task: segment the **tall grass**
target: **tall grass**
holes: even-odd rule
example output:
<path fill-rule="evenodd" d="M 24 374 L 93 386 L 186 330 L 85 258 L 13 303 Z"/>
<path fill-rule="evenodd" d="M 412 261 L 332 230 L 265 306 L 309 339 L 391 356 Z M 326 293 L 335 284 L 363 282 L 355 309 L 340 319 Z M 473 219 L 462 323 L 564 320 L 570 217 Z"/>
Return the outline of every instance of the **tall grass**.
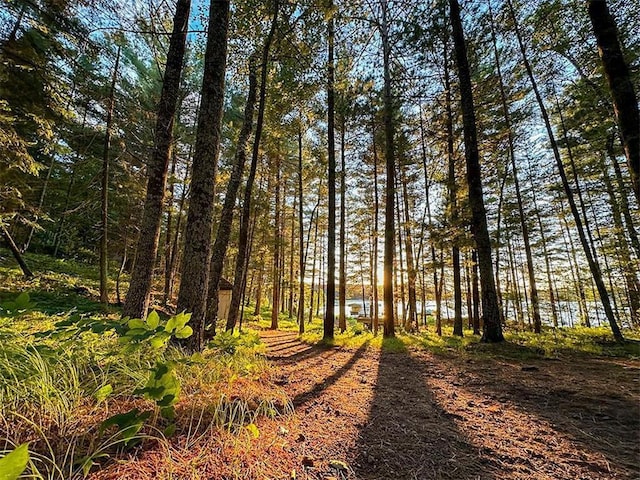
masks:
<path fill-rule="evenodd" d="M 153 413 L 134 440 L 153 440 L 153 448 L 170 454 L 174 439 L 164 437 L 168 421 L 162 416 L 156 403 L 133 394 L 134 390 L 144 387 L 157 361 L 174 362 L 183 393 L 175 408 L 175 437 L 193 444 L 203 437 L 212 437 L 219 433 L 247 435 L 244 427 L 262 417 L 270 417 L 291 412 L 291 405 L 284 392 L 273 384 L 262 346 L 255 335 L 236 335 L 223 341 L 231 350 L 215 346 L 193 356 L 177 347 L 171 346 L 159 354 L 141 347 L 127 350 L 113 333 L 98 334 L 89 332 L 41 337 L 39 333 L 53 329 L 55 323 L 79 314 L 99 322 L 117 319 L 118 310 L 104 309 L 93 296 L 97 275 L 85 265 L 28 254 L 27 259 L 34 270 L 39 270 L 38 278 L 26 281 L 7 258 L 0 260 L 0 339 L 0 453 L 8 451 L 18 444 L 29 442 L 31 460 L 27 476 L 57 480 L 79 477 L 114 457 L 118 457 L 124 449 L 122 435 L 112 427 L 101 433 L 100 423 L 115 414 L 127 412 L 134 408 Z M 25 291 L 29 292 L 33 305 L 21 311 L 3 309 L 1 305 Z M 105 399 L 96 393 L 112 391 Z M 76 291 L 81 285 L 89 290 Z"/>

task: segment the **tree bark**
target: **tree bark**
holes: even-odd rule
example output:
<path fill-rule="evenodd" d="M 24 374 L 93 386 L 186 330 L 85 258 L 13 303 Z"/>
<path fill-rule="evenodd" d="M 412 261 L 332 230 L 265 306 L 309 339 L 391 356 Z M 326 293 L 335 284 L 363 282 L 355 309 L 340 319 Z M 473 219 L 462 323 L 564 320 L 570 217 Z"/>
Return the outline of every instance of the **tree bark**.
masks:
<path fill-rule="evenodd" d="M 475 249 L 472 253 L 472 284 L 473 306 L 473 322 L 472 320 L 473 334 L 476 335 L 480 335 L 480 304 L 479 281 L 477 255 Z"/>
<path fill-rule="evenodd" d="M 249 60 L 249 86 L 242 125 L 238 138 L 234 162 L 229 180 L 211 257 L 208 292 L 209 298 L 205 323 L 210 330 L 208 335 L 215 335 L 219 300 L 219 284 L 222 277 L 222 272 L 232 227 L 235 207 L 238 193 L 242 179 L 247 156 L 246 149 L 252 129 L 256 98 L 257 84 L 255 58 L 252 54 Z M 227 323 L 226 330 L 231 330 L 234 326 Z"/>
<path fill-rule="evenodd" d="M 211 245 L 216 172 L 221 136 L 221 128 L 224 100 L 226 63 L 229 20 L 229 0 L 211 0 L 201 97 L 192 170 L 191 193 L 186 226 L 181 282 L 176 310 L 192 312 L 191 323 L 195 334 L 189 339 L 190 348 L 200 350 L 203 344 Z"/>
<path fill-rule="evenodd" d="M 328 42 L 327 89 L 327 124 L 328 146 L 328 230 L 327 265 L 327 276 L 325 313 L 323 325 L 323 339 L 328 340 L 334 338 L 335 314 L 335 227 L 336 217 L 335 210 L 336 194 L 335 190 L 336 176 L 335 143 L 335 80 L 334 51 L 335 31 L 333 5 L 333 0 L 328 0 L 328 9 L 329 19 L 327 20 Z"/>
<path fill-rule="evenodd" d="M 450 0 L 451 19 L 460 86 L 463 118 L 465 152 L 469 201 L 472 213 L 471 224 L 471 229 L 476 245 L 478 257 L 482 295 L 482 311 L 484 320 L 482 341 L 489 342 L 499 342 L 504 340 L 501 323 L 492 267 L 491 246 L 487 225 L 486 212 L 484 204 L 477 138 L 476 123 L 472 87 L 465 42 L 460 13 L 460 8 L 457 0 Z"/>
<path fill-rule="evenodd" d="M 306 254 L 304 246 L 304 235 L 303 212 L 304 201 L 303 180 L 303 143 L 302 116 L 300 113 L 298 129 L 298 199 L 299 206 L 298 213 L 298 231 L 299 253 L 299 293 L 297 318 L 299 325 L 299 333 L 301 334 L 305 332 L 304 319 L 305 286 L 306 258 Z M 313 212 L 309 225 L 309 229 L 313 223 Z"/>
<path fill-rule="evenodd" d="M 347 281 L 346 274 L 346 224 L 345 220 L 346 212 L 346 173 L 345 150 L 345 136 L 346 132 L 345 117 L 345 113 L 342 111 L 340 130 L 341 152 L 340 193 L 340 223 L 339 227 L 340 245 L 339 273 L 340 277 L 339 284 L 339 327 L 341 332 L 344 333 L 346 329 L 346 285 Z"/>
<path fill-rule="evenodd" d="M 184 59 L 191 0 L 178 0 L 174 17 L 160 99 L 157 112 L 153 155 L 147 169 L 148 173 L 147 188 L 135 263 L 131 276 L 130 284 L 123 309 L 123 315 L 135 318 L 145 318 L 149 305 L 154 266 L 158 250 L 161 222 L 173 133 L 173 127 L 178 103 L 180 82 Z"/>
<path fill-rule="evenodd" d="M 27 265 L 13 239 L 9 233 L 4 225 L 0 224 L 1 232 L 8 246 L 26 278 L 31 278 L 34 276 L 32 272 Z"/>
<path fill-rule="evenodd" d="M 408 316 L 406 323 L 410 331 L 414 324 L 416 333 L 419 328 L 418 321 L 417 306 L 416 283 L 416 277 L 417 279 L 414 257 L 411 226 L 410 227 L 409 206 L 407 180 L 403 167 L 400 166 L 401 181 L 403 190 L 404 208 L 405 245 L 406 255 L 407 270 L 408 310 Z"/>
<path fill-rule="evenodd" d="M 278 319 L 280 311 L 281 275 L 281 246 L 282 242 L 281 235 L 281 221 L 280 194 L 281 188 L 280 161 L 279 152 L 276 154 L 275 169 L 276 180 L 275 183 L 275 193 L 274 232 L 274 251 L 273 266 L 272 289 L 272 301 L 271 324 L 270 328 L 276 330 L 278 327 Z"/>
<path fill-rule="evenodd" d="M 615 134 L 612 134 L 608 140 L 607 145 L 607 153 L 614 169 L 616 179 L 618 196 L 622 213 L 625 220 L 626 231 L 629 237 L 636 256 L 636 257 L 640 259 L 640 241 L 638 237 L 638 233 L 635 228 L 627 196 L 624 179 L 621 171 L 620 166 L 615 154 L 614 149 Z"/>
<path fill-rule="evenodd" d="M 384 79 L 383 96 L 383 119 L 385 135 L 385 164 L 386 168 L 385 203 L 385 229 L 384 262 L 383 294 L 384 304 L 384 338 L 395 337 L 394 300 L 393 269 L 394 257 L 394 242 L 395 224 L 394 220 L 395 180 L 395 156 L 393 110 L 393 104 L 391 90 L 391 48 L 389 36 L 389 28 L 387 16 L 388 3 L 382 0 L 381 4 L 382 16 L 382 22 L 380 31 L 383 51 L 383 75 Z"/>
<path fill-rule="evenodd" d="M 373 166 L 373 197 L 374 202 L 373 234 L 373 294 L 372 324 L 374 337 L 378 335 L 379 321 L 378 271 L 378 262 L 379 244 L 378 240 L 379 228 L 379 203 L 378 180 L 378 158 L 376 142 L 376 130 L 375 113 L 372 113 L 372 149 L 374 165 Z"/>
<path fill-rule="evenodd" d="M 460 253 L 458 243 L 458 227 L 457 188 L 455 167 L 453 121 L 451 84 L 449 73 L 448 46 L 446 40 L 444 43 L 444 71 L 447 147 L 448 187 L 450 218 L 450 226 L 452 250 L 453 285 L 454 289 L 454 319 L 453 334 L 459 336 L 463 336 L 462 311 L 462 301 L 461 278 Z"/>
<path fill-rule="evenodd" d="M 603 281 L 600 268 L 586 238 L 580 216 L 565 170 L 553 132 L 547 111 L 532 70 L 530 66 L 511 0 L 507 0 L 515 31 L 523 62 L 543 118 L 556 163 L 570 208 L 576 224 L 581 244 L 587 258 L 591 273 L 596 284 L 605 313 L 615 339 L 622 342 L 624 339 L 615 318 L 606 288 Z"/>
<path fill-rule="evenodd" d="M 505 87 L 502 75 L 501 66 L 492 14 L 490 9 L 491 32 L 494 54 L 499 84 L 501 103 L 506 127 L 511 164 L 513 172 L 514 184 L 519 216 L 525 251 L 530 292 L 533 313 L 534 333 L 541 333 L 541 321 L 538 292 L 537 287 L 534 268 L 532 250 L 530 241 L 529 228 L 526 220 L 518 175 L 518 170 L 515 155 L 515 151 L 513 131 L 508 101 Z"/>
<path fill-rule="evenodd" d="M 107 280 L 108 282 L 108 196 L 110 157 L 111 133 L 115 100 L 115 90 L 122 47 L 118 46 L 117 53 L 112 75 L 109 98 L 107 107 L 106 128 L 104 144 L 101 180 L 101 230 L 99 262 L 100 268 L 100 302 L 107 305 L 109 301 Z"/>
<path fill-rule="evenodd" d="M 245 187 L 239 233 L 238 251 L 234 272 L 234 283 L 227 327 L 235 325 L 238 316 L 242 293 L 241 288 L 241 283 L 244 276 L 244 270 L 248 253 L 248 239 L 252 198 L 252 193 L 259 157 L 259 150 L 264 121 L 264 117 L 266 101 L 266 91 L 268 72 L 270 47 L 276 30 L 279 10 L 279 0 L 275 0 L 273 17 L 270 29 L 263 46 L 258 107 L 250 168 Z"/>
<path fill-rule="evenodd" d="M 620 130 L 626 158 L 629 166 L 633 188 L 636 198 L 640 203 L 640 114 L 633 84 L 628 67 L 623 55 L 615 21 L 610 13 L 606 0 L 588 0 L 587 6 L 597 43 L 599 55 L 602 61 L 608 85 L 612 94 L 615 116 Z"/>

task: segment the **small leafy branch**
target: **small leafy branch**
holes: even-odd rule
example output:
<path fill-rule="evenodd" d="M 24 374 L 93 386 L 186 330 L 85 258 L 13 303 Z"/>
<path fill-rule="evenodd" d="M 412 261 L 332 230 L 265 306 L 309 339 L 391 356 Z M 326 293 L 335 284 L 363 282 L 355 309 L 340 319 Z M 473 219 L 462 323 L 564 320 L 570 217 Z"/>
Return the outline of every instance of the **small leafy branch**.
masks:
<path fill-rule="evenodd" d="M 177 361 L 165 361 L 162 356 L 171 338 L 182 339 L 190 337 L 193 333 L 192 328 L 187 324 L 191 315 L 184 312 L 171 317 L 163 325 L 157 312 L 153 310 L 145 319 L 131 319 L 125 318 L 121 322 L 126 324 L 126 328 L 121 331 L 119 342 L 129 350 L 148 345 L 156 355 L 155 365 L 151 370 L 145 386 L 131 392 L 135 396 L 142 396 L 147 399 L 154 401 L 162 417 L 170 422 L 174 421 L 175 415 L 174 405 L 178 402 L 181 387 L 176 371 Z M 136 436 L 150 415 L 150 412 L 140 412 L 137 408 L 126 413 L 113 416 L 103 422 L 100 429 L 103 433 L 108 428 L 114 425 L 118 427 L 124 446 L 130 446 L 136 443 Z M 165 435 L 171 435 L 175 430 L 175 424 L 170 423 L 164 430 Z"/>

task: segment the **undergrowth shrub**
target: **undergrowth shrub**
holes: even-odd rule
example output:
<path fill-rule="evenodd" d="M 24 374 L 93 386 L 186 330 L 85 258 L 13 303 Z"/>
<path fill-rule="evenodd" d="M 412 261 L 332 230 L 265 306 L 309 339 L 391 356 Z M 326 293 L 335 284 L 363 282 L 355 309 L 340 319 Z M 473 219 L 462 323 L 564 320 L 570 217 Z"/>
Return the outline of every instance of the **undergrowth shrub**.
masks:
<path fill-rule="evenodd" d="M 28 295 L 22 295 L 0 306 L 0 455 L 28 441 L 31 455 L 27 469 L 28 475 L 38 478 L 63 479 L 87 475 L 93 467 L 147 439 L 166 444 L 175 432 L 195 438 L 220 428 L 233 432 L 252 424 L 258 416 L 273 416 L 290 411 L 290 404 L 285 395 L 270 384 L 262 346 L 256 334 L 220 335 L 202 352 L 191 354 L 170 342 L 171 338 L 187 338 L 192 332 L 188 325 L 189 315 L 181 314 L 162 321 L 154 311 L 145 319 L 114 319 L 76 314 L 49 316 L 30 310 L 35 306 Z"/>

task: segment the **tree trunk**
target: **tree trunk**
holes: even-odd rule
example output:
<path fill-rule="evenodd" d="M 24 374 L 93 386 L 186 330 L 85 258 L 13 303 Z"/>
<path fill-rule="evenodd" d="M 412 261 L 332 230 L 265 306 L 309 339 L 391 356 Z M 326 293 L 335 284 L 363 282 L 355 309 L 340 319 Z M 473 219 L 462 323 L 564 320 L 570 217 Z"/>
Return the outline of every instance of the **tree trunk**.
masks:
<path fill-rule="evenodd" d="M 288 302 L 287 307 L 289 320 L 293 318 L 295 290 L 294 285 L 294 265 L 295 237 L 296 239 L 295 231 L 295 227 L 297 204 L 297 196 L 294 195 L 294 201 L 291 213 L 291 229 L 290 234 L 289 257 L 289 268 L 288 291 Z"/>
<path fill-rule="evenodd" d="M 209 298 L 205 323 L 210 329 L 209 337 L 215 335 L 219 300 L 219 284 L 222 277 L 222 272 L 233 222 L 234 212 L 239 188 L 242 181 L 247 154 L 246 149 L 252 129 L 256 98 L 257 83 L 256 74 L 256 58 L 252 55 L 249 60 L 249 87 L 244 112 L 243 122 L 239 133 L 234 161 L 229 181 L 213 247 L 211 257 L 208 292 Z M 227 325 L 227 330 L 233 329 L 234 325 Z"/>
<path fill-rule="evenodd" d="M 171 181 L 168 190 L 168 194 L 166 210 L 167 210 L 166 215 L 167 216 L 165 238 L 163 250 L 164 262 L 164 269 L 163 274 L 164 278 L 163 299 L 162 304 L 166 307 L 168 300 L 169 284 L 171 281 L 171 275 L 170 275 L 172 251 L 171 252 L 174 223 L 173 207 L 175 190 L 173 178 L 175 174 L 177 162 L 177 158 L 176 149 L 174 148 L 172 152 L 172 162 L 170 174 Z"/>
<path fill-rule="evenodd" d="M 499 342 L 504 340 L 503 336 L 492 266 L 491 245 L 487 226 L 486 213 L 483 196 L 477 137 L 475 112 L 471 80 L 460 13 L 460 8 L 457 0 L 450 0 L 451 16 L 461 95 L 461 105 L 463 116 L 465 155 L 467 167 L 467 180 L 469 191 L 469 201 L 472 213 L 471 224 L 471 229 L 476 245 L 478 257 L 482 295 L 482 310 L 484 319 L 482 340 L 486 342 Z"/>
<path fill-rule="evenodd" d="M 216 172 L 221 136 L 221 128 L 224 100 L 226 63 L 229 20 L 229 0 L 211 0 L 201 97 L 193 161 L 190 200 L 186 226 L 181 282 L 177 305 L 178 312 L 185 310 L 192 313 L 191 322 L 194 332 L 188 342 L 193 350 L 200 350 L 203 344 L 211 246 Z"/>
<path fill-rule="evenodd" d="M 384 338 L 395 337 L 393 270 L 394 256 L 394 241 L 395 225 L 394 221 L 395 171 L 395 156 L 393 110 L 393 103 L 391 91 L 391 48 L 389 36 L 389 27 L 387 19 L 387 10 L 389 6 L 387 2 L 381 1 L 382 18 L 381 31 L 380 30 L 383 52 L 383 75 L 384 79 L 383 96 L 383 119 L 385 135 L 385 162 L 386 166 L 385 205 L 385 229 L 384 262 L 383 296 L 384 300 Z"/>
<path fill-rule="evenodd" d="M 534 332 L 541 333 L 541 322 L 539 302 L 532 252 L 529 235 L 529 228 L 526 219 L 523 204 L 519 181 L 517 165 L 515 157 L 515 150 L 511 117 L 506 91 L 502 75 L 499 55 L 492 14 L 490 10 L 491 30 L 491 34 L 495 60 L 499 83 L 500 95 L 505 124 L 507 131 L 509 151 L 514 181 L 515 190 L 519 216 L 526 256 L 528 277 L 533 314 Z"/>
<path fill-rule="evenodd" d="M 281 188 L 280 181 L 281 179 L 279 151 L 276 155 L 275 167 L 276 183 L 275 181 L 274 222 L 274 250 L 273 265 L 272 288 L 272 301 L 271 324 L 270 328 L 274 330 L 278 328 L 278 319 L 280 311 L 281 275 L 281 246 L 282 242 L 281 235 L 281 227 L 280 194 Z"/>
<path fill-rule="evenodd" d="M 374 198 L 373 238 L 373 298 L 372 323 L 374 336 L 377 336 L 379 325 L 379 308 L 378 285 L 378 262 L 379 244 L 378 240 L 379 224 L 379 203 L 378 180 L 378 159 L 376 141 L 375 114 L 372 114 L 372 150 L 374 163 L 373 168 L 373 194 Z"/>
<path fill-rule="evenodd" d="M 179 239 L 181 238 L 181 234 L 184 208 L 187 196 L 187 181 L 190 171 L 191 149 L 190 147 L 185 168 L 185 171 L 182 183 L 183 186 L 180 199 L 177 216 L 174 235 L 172 241 L 170 262 L 168 272 L 165 272 L 165 292 L 164 294 L 166 298 L 163 303 L 166 304 L 171 301 L 173 296 L 174 280 L 177 268 L 180 251 L 179 246 Z"/>
<path fill-rule="evenodd" d="M 299 325 L 299 333 L 301 334 L 305 332 L 304 323 L 305 281 L 306 263 L 306 254 L 304 246 L 304 235 L 303 212 L 304 201 L 303 182 L 303 143 L 302 120 L 302 115 L 300 114 L 298 129 L 298 199 L 299 206 L 298 213 L 298 231 L 299 253 L 299 277 L 298 308 L 297 317 Z M 309 229 L 313 223 L 313 212 L 309 225 Z"/>
<path fill-rule="evenodd" d="M 335 96 L 334 49 L 335 31 L 333 5 L 333 0 L 328 0 L 328 13 L 329 17 L 327 21 L 328 37 L 327 93 L 327 124 L 328 146 L 328 231 L 327 276 L 325 313 L 323 327 L 323 339 L 328 340 L 334 338 L 335 314 L 335 227 L 336 217 L 335 210 L 336 194 L 335 190 L 336 176 L 335 143 Z"/>
<path fill-rule="evenodd" d="M 638 237 L 638 233 L 635 228 L 626 192 L 625 184 L 620 167 L 619 163 L 614 152 L 614 145 L 615 135 L 612 134 L 607 143 L 607 153 L 614 169 L 616 180 L 618 196 L 622 213 L 625 221 L 626 230 L 631 242 L 631 244 L 635 252 L 636 257 L 640 259 L 640 241 Z"/>
<path fill-rule="evenodd" d="M 425 195 L 426 209 L 428 220 L 429 240 L 433 272 L 434 294 L 436 302 L 436 310 L 435 314 L 436 318 L 436 325 L 441 324 L 441 298 L 439 294 L 438 264 L 437 260 L 434 236 L 433 233 L 433 219 L 431 210 L 430 191 L 431 182 L 427 170 L 427 159 L 424 127 L 422 115 L 422 110 L 420 107 L 420 126 L 421 150 L 423 169 L 425 180 Z M 422 310 L 425 317 L 425 326 L 426 324 L 426 311 L 424 299 L 426 298 L 425 289 L 427 285 L 423 285 L 423 301 Z"/>
<path fill-rule="evenodd" d="M 480 335 L 480 304 L 479 281 L 478 269 L 477 256 L 475 249 L 472 253 L 472 282 L 473 304 L 473 320 L 472 324 L 473 330 L 474 335 Z"/>
<path fill-rule="evenodd" d="M 601 162 L 602 176 L 608 195 L 609 204 L 611 208 L 615 229 L 615 234 L 617 241 L 617 248 L 621 258 L 620 265 L 627 289 L 629 302 L 631 323 L 635 326 L 640 325 L 640 286 L 632 258 L 630 249 L 624 234 L 624 229 L 620 207 L 615 194 L 607 166 L 603 157 Z"/>
<path fill-rule="evenodd" d="M 34 276 L 32 272 L 27 265 L 13 239 L 7 230 L 5 226 L 0 223 L 1 232 L 8 246 L 26 278 L 31 278 Z"/>
<path fill-rule="evenodd" d="M 416 283 L 416 273 L 413 250 L 412 236 L 409 213 L 409 205 L 407 183 L 407 179 L 403 167 L 400 166 L 401 181 L 403 190 L 404 206 L 405 245 L 408 283 L 408 318 L 406 322 L 410 331 L 415 323 L 416 332 L 419 330 L 417 308 Z"/>
<path fill-rule="evenodd" d="M 191 0 L 178 0 L 173 21 L 173 29 L 170 39 L 162 88 L 157 114 L 153 155 L 147 169 L 148 175 L 146 196 L 140 229 L 140 234 L 137 248 L 136 259 L 123 309 L 123 315 L 135 318 L 142 318 L 146 316 L 150 299 L 154 265 L 157 255 L 168 168 L 173 137 L 173 126 L 178 103 L 180 80 L 183 66 Z"/>
<path fill-rule="evenodd" d="M 570 260 L 570 266 L 572 273 L 573 280 L 578 297 L 578 304 L 580 316 L 580 323 L 590 328 L 590 323 L 589 314 L 586 303 L 586 297 L 583 280 L 581 276 L 580 269 L 572 236 L 570 231 L 568 222 L 564 213 L 564 205 L 561 204 L 562 213 L 561 214 L 561 218 L 564 227 L 563 234 L 563 239 L 565 246 L 565 250 L 569 251 L 571 255 Z"/>
<path fill-rule="evenodd" d="M 597 43 L 599 55 L 602 61 L 607 82 L 612 93 L 615 116 L 620 130 L 626 158 L 629 166 L 633 188 L 636 198 L 640 203 L 640 114 L 631 76 L 623 55 L 615 22 L 609 11 L 606 0 L 588 0 L 587 6 Z"/>
<path fill-rule="evenodd" d="M 342 111 L 340 131 L 341 151 L 340 195 L 340 223 L 339 227 L 340 245 L 339 274 L 340 278 L 339 283 L 339 327 L 342 334 L 346 329 L 346 284 L 347 280 L 346 275 L 346 235 L 345 230 L 346 224 L 345 220 L 346 212 L 346 182 L 345 149 L 345 115 Z"/>
<path fill-rule="evenodd" d="M 314 247 L 313 251 L 312 272 L 311 282 L 310 289 L 310 299 L 309 318 L 308 322 L 311 323 L 313 318 L 314 306 L 315 287 L 316 265 L 318 238 L 319 216 L 316 219 L 314 231 Z M 320 190 L 318 193 L 318 200 L 320 197 Z"/>
<path fill-rule="evenodd" d="M 619 341 L 623 341 L 624 339 L 617 323 L 612 309 L 607 291 L 603 281 L 601 271 L 596 259 L 586 239 L 581 219 L 574 198 L 573 193 L 569 184 L 564 167 L 553 132 L 547 111 L 540 93 L 528 59 L 511 0 L 507 0 L 514 26 L 517 39 L 524 65 L 542 115 L 554 155 L 556 163 L 569 204 L 573 216 L 576 224 L 581 244 L 585 253 L 592 275 L 597 287 L 604 310 L 614 336 Z"/>
<path fill-rule="evenodd" d="M 446 119 L 447 147 L 448 187 L 450 218 L 450 229 L 452 237 L 450 241 L 452 245 L 452 261 L 454 296 L 454 321 L 453 334 L 459 336 L 463 336 L 462 313 L 462 296 L 461 285 L 460 254 L 458 244 L 458 221 L 457 192 L 454 149 L 452 100 L 451 85 L 449 73 L 448 46 L 448 42 L 444 41 L 444 62 L 445 99 Z"/>
<path fill-rule="evenodd" d="M 115 100 L 115 91 L 121 52 L 121 48 L 119 45 L 118 49 L 112 75 L 109 98 L 107 107 L 106 128 L 104 144 L 101 180 L 101 230 L 99 262 L 100 268 L 100 302 L 107 305 L 109 301 L 107 280 L 108 282 L 108 195 L 110 159 L 111 133 Z"/>
<path fill-rule="evenodd" d="M 401 214 L 400 208 L 401 204 L 399 196 L 399 190 L 397 182 L 394 189 L 395 193 L 395 204 L 398 208 L 395 209 L 396 216 L 395 220 L 397 227 L 397 237 L 396 241 L 397 249 L 397 268 L 394 268 L 394 284 L 400 287 L 399 297 L 401 302 L 396 302 L 396 322 L 402 325 L 405 330 L 407 329 L 406 320 L 406 315 L 407 311 L 406 304 L 404 273 L 404 262 L 402 246 L 403 242 Z M 397 176 L 395 180 L 397 181 Z"/>
<path fill-rule="evenodd" d="M 248 239 L 253 187 L 258 163 L 260 142 L 263 127 L 266 98 L 266 90 L 270 48 L 277 26 L 279 7 L 279 0 L 274 1 L 274 10 L 271 27 L 263 46 L 260 85 L 258 108 L 250 168 L 245 187 L 239 234 L 238 251 L 234 272 L 234 284 L 229 314 L 226 327 L 232 330 L 237 320 L 241 298 L 241 283 L 248 254 Z"/>
<path fill-rule="evenodd" d="M 551 273 L 550 260 L 545 232 L 542 222 L 540 212 L 538 208 L 536 195 L 535 193 L 535 189 L 532 189 L 533 205 L 541 237 L 541 241 L 545 262 L 547 281 L 549 291 L 550 303 L 552 314 L 553 327 L 558 327 L 558 315 Z"/>

